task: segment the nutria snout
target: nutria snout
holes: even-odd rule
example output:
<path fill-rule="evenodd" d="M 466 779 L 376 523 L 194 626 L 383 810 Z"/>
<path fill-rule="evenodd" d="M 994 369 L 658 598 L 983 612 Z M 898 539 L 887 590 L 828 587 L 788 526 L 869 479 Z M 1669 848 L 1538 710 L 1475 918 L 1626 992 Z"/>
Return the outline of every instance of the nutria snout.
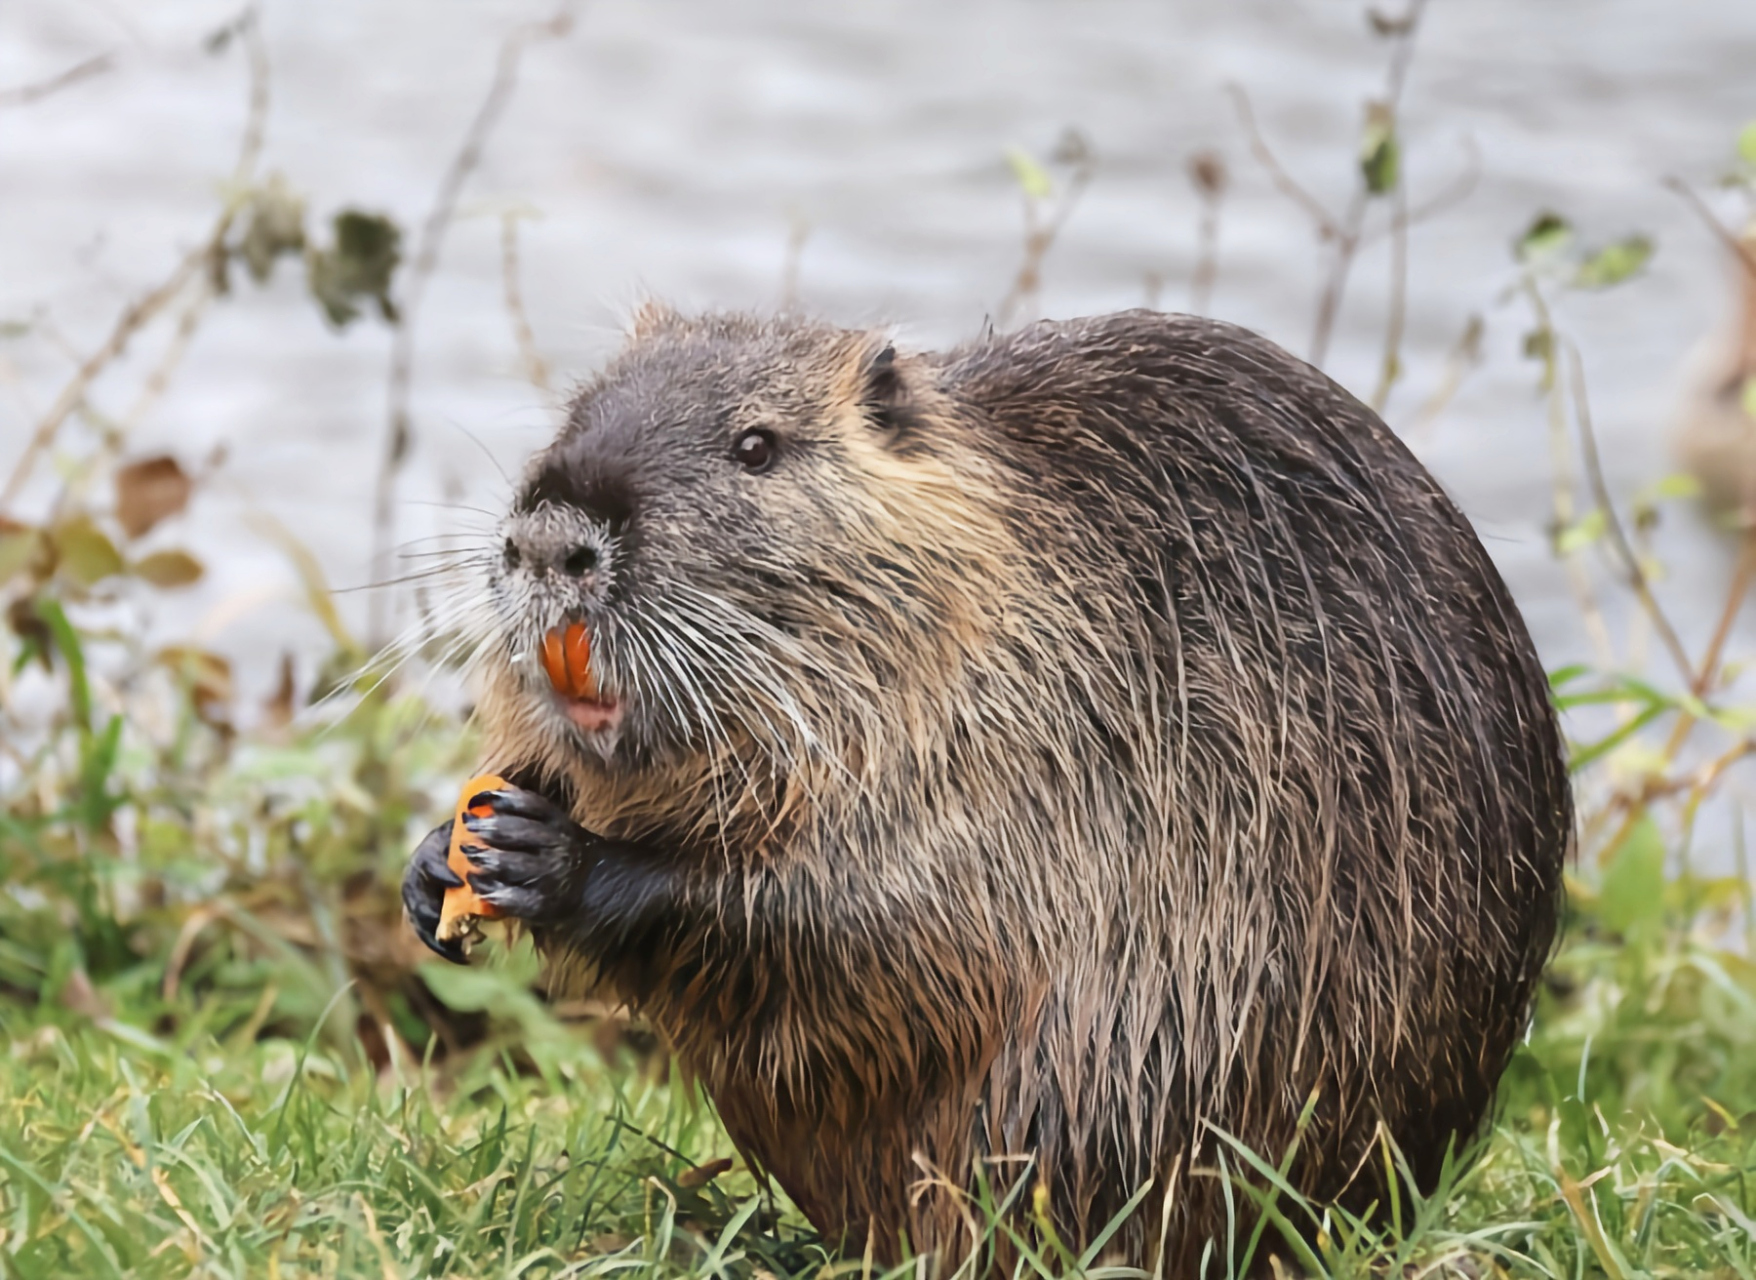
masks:
<path fill-rule="evenodd" d="M 643 1012 L 707 1089 L 734 1141 L 827 1235 L 893 1260 L 906 1248 L 958 1257 L 969 1242 L 956 1188 L 1031 1173 L 1064 1240 L 1086 1243 L 1150 1180 L 1154 1190 L 1111 1246 L 1142 1266 L 1189 1272 L 1238 1206 L 1218 1175 L 1224 1133 L 1277 1161 L 1300 1138 L 1286 1177 L 1304 1194 L 1361 1209 L 1383 1197 L 1382 1131 L 1424 1187 L 1483 1120 L 1553 940 L 1573 822 L 1568 781 L 1544 675 L 1506 588 L 1462 515 L 1378 418 L 1318 372 L 1244 329 L 1142 311 L 994 333 L 947 353 L 907 353 L 881 335 L 797 320 L 680 316 L 653 307 L 525 474 L 484 597 L 481 705 L 485 766 L 518 782 L 474 830 L 477 892 L 529 926 L 562 975 L 603 985 Z M 602 715 L 582 715 L 538 661 L 546 635 L 582 625 Z M 407 888 L 418 925 L 432 887 L 418 857 Z"/>

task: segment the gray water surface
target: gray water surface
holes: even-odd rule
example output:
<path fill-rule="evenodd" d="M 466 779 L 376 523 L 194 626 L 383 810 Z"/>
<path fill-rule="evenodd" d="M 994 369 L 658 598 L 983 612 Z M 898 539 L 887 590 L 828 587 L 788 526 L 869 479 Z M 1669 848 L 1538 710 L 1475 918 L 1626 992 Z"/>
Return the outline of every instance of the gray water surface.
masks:
<path fill-rule="evenodd" d="M 1187 306 L 1198 205 L 1183 168 L 1197 150 L 1220 151 L 1234 179 L 1223 213 L 1220 278 L 1209 309 L 1307 353 L 1323 261 L 1310 225 L 1252 161 L 1225 86 L 1240 84 L 1297 179 L 1335 208 L 1349 193 L 1363 102 L 1381 88 L 1388 51 L 1353 2 L 1082 0 L 1078 3 L 597 0 L 567 39 L 531 48 L 514 98 L 467 192 L 419 318 L 415 450 L 401 487 L 400 539 L 485 527 L 519 461 L 552 430 L 552 407 L 524 379 L 500 299 L 499 211 L 524 205 L 524 291 L 545 358 L 568 379 L 604 360 L 635 300 L 650 293 L 684 306 L 776 306 L 793 226 L 809 227 L 798 270 L 800 304 L 840 322 L 897 324 L 905 341 L 931 345 L 971 335 L 1000 304 L 1019 259 L 1020 195 L 1002 149 L 1047 153 L 1066 126 L 1080 128 L 1097 155 L 1097 175 L 1047 265 L 1041 311 L 1061 317 L 1139 305 L 1157 274 L 1165 307 Z M 1643 230 L 1660 246 L 1648 272 L 1621 289 L 1563 299 L 1560 318 L 1583 348 L 1610 486 L 1624 499 L 1670 469 L 1666 444 L 1691 350 L 1731 315 L 1731 273 L 1721 250 L 1661 180 L 1674 173 L 1705 189 L 1730 165 L 1735 131 L 1756 113 L 1756 5 L 1746 0 L 1436 0 L 1429 11 L 1405 98 L 1406 165 L 1417 203 L 1480 156 L 1480 179 L 1469 199 L 1412 232 L 1406 368 L 1386 415 L 1466 508 L 1515 591 L 1550 667 L 1592 656 L 1578 608 L 1548 551 L 1550 456 L 1535 367 L 1519 353 L 1529 314 L 1497 299 L 1513 279 L 1510 242 L 1540 209 L 1562 211 L 1594 243 Z M 242 60 L 203 53 L 202 37 L 235 15 L 234 0 L 125 5 L 118 0 L 6 0 L 0 7 L 0 88 L 41 79 L 95 53 L 114 51 L 114 69 L 40 102 L 0 111 L 0 319 L 36 321 L 30 334 L 0 341 L 0 466 L 9 470 L 33 420 L 126 302 L 154 283 L 208 226 L 245 117 Z M 284 267 L 267 290 L 244 284 L 206 322 L 170 391 L 135 428 L 135 451 L 170 449 L 192 463 L 223 444 L 228 460 L 189 515 L 153 536 L 207 551 L 210 576 L 148 620 L 162 634 L 199 633 L 237 662 L 247 689 L 266 688 L 282 648 L 308 659 L 325 644 L 284 554 L 246 518 L 263 510 L 297 531 L 339 586 L 367 583 L 371 488 L 384 433 L 388 332 L 374 322 L 333 334 Z M 321 220 L 343 204 L 381 210 L 415 227 L 487 86 L 502 35 L 544 7 L 451 0 L 267 0 L 262 17 L 274 78 L 265 168 L 283 172 Z M 1699 648 L 1717 611 L 1730 557 L 1701 521 L 1679 509 L 1659 532 L 1671 576 L 1661 589 L 1681 633 Z M 1376 380 L 1391 270 L 1383 241 L 1362 255 L 1326 368 L 1364 397 Z M 1484 315 L 1483 360 L 1438 422 L 1413 428 L 1469 315 Z M 93 394 L 119 414 L 166 339 L 160 329 Z M 1627 634 L 1626 605 L 1610 600 L 1612 633 Z M 360 626 L 366 600 L 354 593 L 344 607 Z"/>

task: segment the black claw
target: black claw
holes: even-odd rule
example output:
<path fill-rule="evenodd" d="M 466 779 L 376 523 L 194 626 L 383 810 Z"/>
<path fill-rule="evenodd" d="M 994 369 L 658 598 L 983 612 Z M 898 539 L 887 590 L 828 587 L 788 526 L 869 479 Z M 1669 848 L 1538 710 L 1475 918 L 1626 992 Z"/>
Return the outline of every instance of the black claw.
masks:
<path fill-rule="evenodd" d="M 565 816 L 559 808 L 539 793 L 520 789 L 501 789 L 481 792 L 471 798 L 467 807 L 473 809 L 480 807 L 490 808 L 497 815 L 545 821 L 565 820 Z"/>
<path fill-rule="evenodd" d="M 467 960 L 460 941 L 440 942 L 436 936 L 445 890 L 462 886 L 463 881 L 447 864 L 452 823 L 448 821 L 430 832 L 420 843 L 410 861 L 402 886 L 402 897 L 407 917 L 413 929 L 427 947 L 452 963 L 465 964 Z"/>

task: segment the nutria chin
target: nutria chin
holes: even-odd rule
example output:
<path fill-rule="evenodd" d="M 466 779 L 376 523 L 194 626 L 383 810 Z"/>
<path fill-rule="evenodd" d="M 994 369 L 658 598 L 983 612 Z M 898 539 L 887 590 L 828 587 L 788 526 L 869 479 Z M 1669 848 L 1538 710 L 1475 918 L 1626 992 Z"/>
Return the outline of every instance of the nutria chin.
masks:
<path fill-rule="evenodd" d="M 475 831 L 473 887 L 528 928 L 562 973 L 603 984 L 648 1018 L 711 1096 L 733 1141 L 830 1239 L 895 1260 L 905 1248 L 961 1258 L 969 1228 L 958 1194 L 981 1168 L 1002 1189 L 1025 1173 L 1065 1241 L 1088 1242 L 1149 1179 L 1154 1187 L 1110 1249 L 1184 1273 L 1228 1226 L 1219 1131 L 1278 1161 L 1311 1107 L 1288 1177 L 1307 1196 L 1361 1207 L 1382 1198 L 1381 1124 L 1423 1186 L 1478 1127 L 1520 1032 L 1555 931 L 1573 819 L 1567 776 L 1543 672 L 1507 590 L 1461 513 L 1376 416 L 1320 373 L 1239 327 L 1139 311 L 991 334 L 948 353 L 906 354 L 881 335 L 815 323 L 646 309 L 626 350 L 577 396 L 560 437 L 532 460 L 492 554 L 480 665 L 485 765 L 514 780 Z M 569 700 L 553 692 L 536 657 L 548 629 L 583 619 L 599 696 Z M 411 920 L 434 943 L 448 825 L 422 843 L 404 883 Z"/>

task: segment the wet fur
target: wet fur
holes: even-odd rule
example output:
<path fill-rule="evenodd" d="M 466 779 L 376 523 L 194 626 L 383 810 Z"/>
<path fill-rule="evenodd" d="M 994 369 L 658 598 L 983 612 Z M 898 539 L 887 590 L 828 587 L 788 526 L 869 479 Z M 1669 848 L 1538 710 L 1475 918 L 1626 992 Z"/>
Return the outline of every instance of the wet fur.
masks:
<path fill-rule="evenodd" d="M 1543 673 L 1506 589 L 1463 517 L 1377 417 L 1317 372 L 1252 333 L 1210 321 L 1137 312 L 991 335 L 947 354 L 888 356 L 883 335 L 733 316 L 686 319 L 649 310 L 626 353 L 580 394 L 568 431 L 533 465 L 524 501 L 574 519 L 555 480 L 595 468 L 608 438 L 623 455 L 628 516 L 600 580 L 582 601 L 496 579 L 480 706 L 488 767 L 536 780 L 588 829 L 653 850 L 670 870 L 666 897 L 613 940 L 538 930 L 561 970 L 609 986 L 653 1022 L 711 1094 L 734 1141 L 827 1233 L 894 1259 L 902 1245 L 959 1255 L 969 1242 L 955 1193 L 980 1159 L 1029 1154 L 1066 1237 L 1086 1241 L 1150 1178 L 1156 1189 L 1114 1247 L 1151 1266 L 1163 1232 L 1169 1273 L 1186 1272 L 1225 1225 L 1213 1126 L 1275 1159 L 1316 1099 L 1289 1178 L 1306 1194 L 1362 1206 L 1380 1195 L 1380 1124 L 1429 1186 L 1447 1150 L 1475 1131 L 1528 1014 L 1533 985 L 1552 942 L 1572 824 L 1568 784 Z M 542 631 L 573 611 L 591 620 L 601 679 L 630 705 L 622 741 L 589 750 L 554 713 L 530 656 Z M 771 426 L 783 450 L 772 475 L 740 478 L 723 456 L 687 466 L 702 417 L 724 427 Z M 1004 1186 L 1023 1165 L 1000 1161 L 991 1176 Z"/>

